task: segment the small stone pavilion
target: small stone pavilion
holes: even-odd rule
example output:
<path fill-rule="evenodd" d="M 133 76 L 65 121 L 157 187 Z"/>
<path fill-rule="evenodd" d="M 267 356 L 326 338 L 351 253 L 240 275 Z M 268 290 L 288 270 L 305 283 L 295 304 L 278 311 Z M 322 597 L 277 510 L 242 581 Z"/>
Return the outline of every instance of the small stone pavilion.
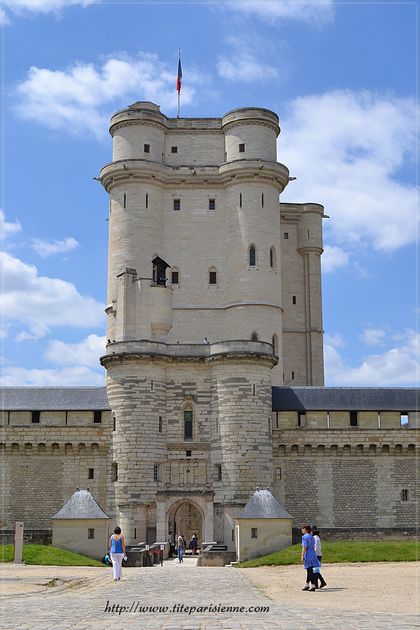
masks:
<path fill-rule="evenodd" d="M 59 511 L 52 516 L 53 529 L 52 540 L 53 546 L 69 550 L 96 559 L 102 558 L 107 552 L 110 518 L 102 509 L 88 489 L 84 490 L 78 488 Z"/>
<path fill-rule="evenodd" d="M 272 553 L 292 544 L 292 524 L 293 518 L 275 498 L 269 490 L 261 490 L 257 488 L 254 494 L 236 519 L 235 538 L 237 561 L 242 562 L 260 556 Z"/>

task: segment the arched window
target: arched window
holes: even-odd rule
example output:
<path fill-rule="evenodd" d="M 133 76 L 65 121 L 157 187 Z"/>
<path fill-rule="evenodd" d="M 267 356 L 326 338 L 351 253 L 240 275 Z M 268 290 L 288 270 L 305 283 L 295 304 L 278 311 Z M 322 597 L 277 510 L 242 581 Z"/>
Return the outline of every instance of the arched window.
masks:
<path fill-rule="evenodd" d="M 270 250 L 270 266 L 272 269 L 276 269 L 276 251 L 274 247 L 271 247 Z"/>
<path fill-rule="evenodd" d="M 249 266 L 256 266 L 256 248 L 254 244 L 252 244 L 249 248 Z"/>
<path fill-rule="evenodd" d="M 191 406 L 186 407 L 188 408 L 184 408 L 183 414 L 184 428 L 184 440 L 193 440 L 193 410 Z"/>
<path fill-rule="evenodd" d="M 278 355 L 278 339 L 276 334 L 273 334 L 272 339 L 273 354 L 276 355 Z"/>
<path fill-rule="evenodd" d="M 258 335 L 256 331 L 254 331 L 251 335 L 251 341 L 258 341 Z"/>
<path fill-rule="evenodd" d="M 217 270 L 215 267 L 211 267 L 209 270 L 208 274 L 208 283 L 211 285 L 217 285 L 218 278 L 217 277 Z"/>

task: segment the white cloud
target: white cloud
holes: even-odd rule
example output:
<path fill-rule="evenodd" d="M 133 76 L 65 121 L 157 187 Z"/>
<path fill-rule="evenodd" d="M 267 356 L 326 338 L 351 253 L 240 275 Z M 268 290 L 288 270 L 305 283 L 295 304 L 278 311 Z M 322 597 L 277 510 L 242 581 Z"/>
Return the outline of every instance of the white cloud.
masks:
<path fill-rule="evenodd" d="M 0 27 L 9 24 L 9 20 L 4 10 L 0 8 Z"/>
<path fill-rule="evenodd" d="M 3 210 L 0 209 L 0 240 L 2 240 L 13 234 L 17 233 L 21 231 L 21 225 L 17 220 L 13 223 L 7 222 Z"/>
<path fill-rule="evenodd" d="M 78 241 L 71 237 L 69 237 L 62 240 L 51 241 L 51 242 L 39 239 L 33 239 L 32 243 L 32 247 L 35 252 L 41 257 L 45 258 L 51 255 L 58 254 L 63 254 L 73 250 L 79 245 Z"/>
<path fill-rule="evenodd" d="M 416 105 L 413 99 L 382 96 L 368 92 L 335 91 L 316 96 L 300 97 L 291 103 L 288 114 L 281 123 L 285 133 L 280 136 L 278 150 L 279 160 L 287 165 L 297 180 L 290 184 L 283 195 L 283 200 L 315 201 L 323 204 L 332 221 L 325 221 L 326 240 L 334 245 L 351 251 L 355 246 L 372 246 L 377 250 L 391 252 L 416 240 L 417 200 L 415 186 L 403 182 L 400 178 L 401 169 L 410 168 L 414 179 L 414 164 L 416 133 Z"/>
<path fill-rule="evenodd" d="M 356 386 L 412 386 L 417 384 L 420 373 L 420 362 L 419 353 L 420 335 L 411 329 L 399 335 L 395 335 L 391 346 L 381 354 L 371 354 L 364 358 L 359 366 L 352 367 L 347 364 L 337 349 L 327 342 L 324 346 L 325 369 L 327 385 Z"/>
<path fill-rule="evenodd" d="M 108 58 L 99 68 L 92 64 L 77 64 L 65 71 L 31 67 L 25 80 L 18 85 L 16 92 L 18 102 L 15 109 L 21 118 L 35 121 L 52 129 L 62 129 L 77 134 L 90 132 L 97 136 L 105 136 L 110 115 L 116 109 L 126 106 L 128 101 L 147 100 L 158 103 L 167 110 L 174 110 L 177 104 L 176 81 L 176 67 L 161 61 L 157 55 L 141 52 L 135 58 L 124 56 Z M 193 71 L 189 76 L 189 85 L 183 84 L 182 91 L 183 105 L 191 103 L 194 96 L 194 89 L 191 84 L 201 80 Z"/>
<path fill-rule="evenodd" d="M 335 246 L 330 246 L 326 245 L 321 259 L 322 267 L 322 272 L 326 273 L 330 273 L 341 267 L 346 266 L 349 260 L 349 254 L 339 247 Z"/>
<path fill-rule="evenodd" d="M 104 370 L 102 373 L 82 366 L 75 366 L 58 370 L 54 369 L 30 369 L 11 366 L 6 366 L 1 372 L 1 381 L 3 386 L 60 386 L 105 385 Z"/>
<path fill-rule="evenodd" d="M 43 336 L 51 327 L 62 326 L 89 328 L 100 326 L 103 322 L 103 313 L 104 305 L 89 297 L 81 295 L 73 284 L 61 279 L 39 276 L 36 267 L 28 264 L 5 252 L 0 252 L 0 270 L 3 280 L 2 315 L 4 322 L 13 322 L 29 326 L 29 335 L 34 338 Z M 23 334 L 20 340 L 25 339 Z"/>
<path fill-rule="evenodd" d="M 0 24 L 8 24 L 9 22 L 8 18 L 4 11 L 1 7 L 5 8 L 17 15 L 23 15 L 27 13 L 56 13 L 65 8 L 78 5 L 85 7 L 102 1 L 100 0 L 0 0 L 0 20 L 3 16 L 3 22 L 0 21 Z"/>
<path fill-rule="evenodd" d="M 250 51 L 244 49 L 244 44 L 239 40 L 235 38 L 229 38 L 230 43 L 233 44 L 234 49 L 231 55 L 220 55 L 217 64 L 217 71 L 220 76 L 228 81 L 247 82 L 263 81 L 269 79 L 277 77 L 279 73 L 278 69 L 257 59 Z"/>
<path fill-rule="evenodd" d="M 59 365 L 76 365 L 94 368 L 99 366 L 99 357 L 105 353 L 106 340 L 105 336 L 99 336 L 95 334 L 91 334 L 81 342 L 72 344 L 64 342 L 60 340 L 54 340 L 50 342 L 44 356 L 48 360 Z"/>
<path fill-rule="evenodd" d="M 386 337 L 386 333 L 383 329 L 375 328 L 368 328 L 370 329 L 365 329 L 359 338 L 367 345 L 372 346 L 379 345 L 383 345 L 384 341 Z"/>
<path fill-rule="evenodd" d="M 310 2 L 304 2 L 301 0 L 256 0 L 252 2 L 248 0 L 222 0 L 222 4 L 231 10 L 240 12 L 251 17 L 256 16 L 265 20 L 273 22 L 280 19 L 291 19 L 302 20 L 317 24 L 330 20 L 333 16 L 333 8 L 334 4 L 333 0 L 313 0 Z"/>

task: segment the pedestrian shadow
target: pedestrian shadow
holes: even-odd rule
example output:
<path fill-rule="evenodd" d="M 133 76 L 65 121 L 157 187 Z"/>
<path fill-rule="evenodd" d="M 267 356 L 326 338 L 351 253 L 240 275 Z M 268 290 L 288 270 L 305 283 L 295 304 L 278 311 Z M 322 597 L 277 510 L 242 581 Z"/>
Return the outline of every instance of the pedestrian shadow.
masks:
<path fill-rule="evenodd" d="M 347 588 L 343 587 L 328 587 L 330 588 L 317 589 L 317 591 L 322 592 L 332 592 L 348 590 Z"/>

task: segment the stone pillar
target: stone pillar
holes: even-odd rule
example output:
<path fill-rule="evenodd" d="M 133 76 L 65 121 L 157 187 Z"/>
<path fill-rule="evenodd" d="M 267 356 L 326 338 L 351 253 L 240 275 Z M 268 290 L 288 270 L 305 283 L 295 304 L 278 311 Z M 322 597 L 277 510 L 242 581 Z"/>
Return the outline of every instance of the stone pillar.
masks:
<path fill-rule="evenodd" d="M 22 563 L 23 548 L 23 544 L 24 522 L 15 522 L 14 546 L 14 563 Z"/>
<path fill-rule="evenodd" d="M 206 504 L 205 520 L 204 525 L 204 537 L 205 541 L 214 541 L 214 529 L 213 516 L 214 510 L 213 501 L 207 501 Z"/>

